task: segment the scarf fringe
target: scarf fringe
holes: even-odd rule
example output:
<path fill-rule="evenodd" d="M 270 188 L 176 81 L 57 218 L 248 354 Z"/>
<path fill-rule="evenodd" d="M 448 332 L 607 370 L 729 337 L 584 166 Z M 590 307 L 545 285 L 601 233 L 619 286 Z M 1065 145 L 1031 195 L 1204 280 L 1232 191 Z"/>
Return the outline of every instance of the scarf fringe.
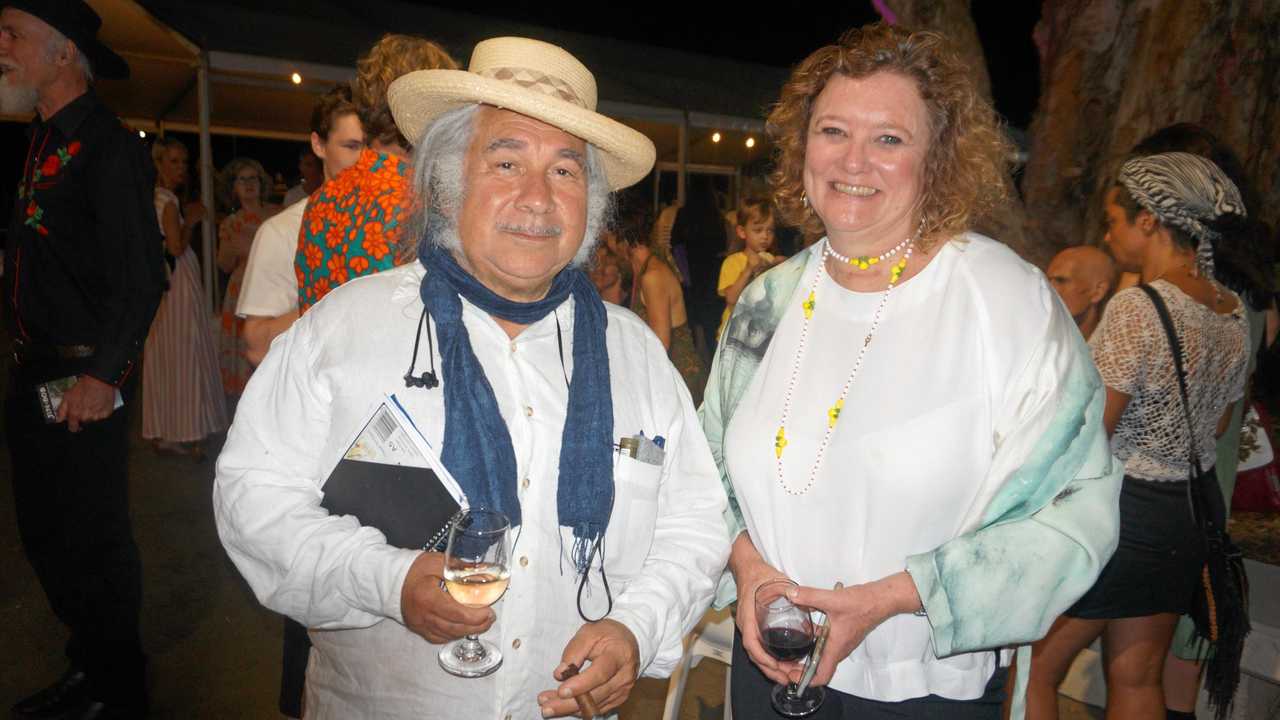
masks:
<path fill-rule="evenodd" d="M 573 528 L 574 540 L 571 555 L 575 568 L 575 574 L 579 577 L 585 576 L 595 555 L 599 551 L 602 540 L 601 528 L 595 523 L 584 522 L 577 525 Z"/>

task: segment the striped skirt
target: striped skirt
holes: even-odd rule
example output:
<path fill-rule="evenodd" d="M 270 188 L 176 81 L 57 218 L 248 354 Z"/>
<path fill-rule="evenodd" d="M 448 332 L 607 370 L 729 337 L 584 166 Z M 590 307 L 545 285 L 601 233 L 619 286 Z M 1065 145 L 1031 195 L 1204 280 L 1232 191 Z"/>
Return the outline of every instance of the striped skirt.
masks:
<path fill-rule="evenodd" d="M 200 280 L 198 261 L 189 247 L 178 259 L 170 280 L 170 287 L 161 300 L 145 344 L 143 370 L 143 438 L 174 442 L 196 442 L 228 427 L 226 406 L 220 377 L 218 357 Z"/>

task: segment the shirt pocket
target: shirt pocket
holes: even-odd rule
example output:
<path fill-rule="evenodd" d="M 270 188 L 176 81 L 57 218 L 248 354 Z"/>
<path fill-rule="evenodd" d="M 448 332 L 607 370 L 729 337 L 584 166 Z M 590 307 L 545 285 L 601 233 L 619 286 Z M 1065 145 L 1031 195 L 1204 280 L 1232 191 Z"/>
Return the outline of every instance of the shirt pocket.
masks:
<path fill-rule="evenodd" d="M 633 576 L 641 570 L 650 550 L 656 521 L 659 489 L 662 467 L 620 455 L 614 465 L 614 498 L 612 511 L 604 542 L 605 566 L 608 574 L 623 578 Z"/>

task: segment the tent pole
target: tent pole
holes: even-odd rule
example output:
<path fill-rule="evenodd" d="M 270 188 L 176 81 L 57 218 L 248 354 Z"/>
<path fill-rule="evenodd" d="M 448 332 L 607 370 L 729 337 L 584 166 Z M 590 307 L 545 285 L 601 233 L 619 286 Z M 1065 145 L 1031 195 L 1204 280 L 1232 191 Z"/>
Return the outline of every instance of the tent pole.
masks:
<path fill-rule="evenodd" d="M 676 204 L 681 207 L 685 206 L 686 196 L 687 166 L 688 152 L 689 118 L 688 111 L 682 112 L 681 124 L 678 129 L 678 160 L 677 193 Z"/>
<path fill-rule="evenodd" d="M 211 145 L 210 126 L 210 99 L 209 59 L 207 52 L 201 51 L 197 73 L 199 120 L 201 202 L 206 209 L 205 221 L 201 223 L 204 283 L 208 307 L 211 313 L 216 310 L 217 289 L 215 285 L 217 278 L 215 270 L 214 233 L 215 214 L 214 193 L 214 176 Z"/>

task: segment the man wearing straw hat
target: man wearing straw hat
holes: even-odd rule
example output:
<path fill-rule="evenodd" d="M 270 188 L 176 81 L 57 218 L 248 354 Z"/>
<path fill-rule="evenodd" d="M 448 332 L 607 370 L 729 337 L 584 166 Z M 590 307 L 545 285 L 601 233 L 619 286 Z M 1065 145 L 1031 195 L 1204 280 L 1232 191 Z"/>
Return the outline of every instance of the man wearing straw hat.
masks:
<path fill-rule="evenodd" d="M 580 62 L 559 47 L 528 39 L 500 37 L 477 44 L 468 69 L 412 72 L 390 85 L 389 102 L 401 131 L 415 143 L 415 184 L 422 200 L 420 262 L 349 282 L 318 303 L 275 344 L 246 390 L 218 466 L 214 502 L 220 534 L 229 554 L 264 604 L 309 626 L 314 644 L 307 679 L 306 712 L 312 718 L 527 718 L 575 715 L 587 693 L 605 714 L 623 704 L 638 674 L 665 675 L 682 655 L 682 638 L 703 614 L 728 553 L 721 518 L 726 501 L 687 391 L 656 338 L 635 315 L 602 302 L 582 269 L 609 214 L 612 192 L 640 181 L 653 167 L 654 147 L 644 136 L 596 112 L 595 78 Z M 492 608 L 464 607 L 441 589 L 442 555 L 390 546 L 379 530 L 321 509 L 322 485 L 381 393 L 393 393 L 467 495 L 470 505 L 503 511 L 513 525 L 509 589 Z M 501 648 L 502 664 L 493 674 L 465 679 L 446 673 L 436 660 L 442 643 L 475 633 Z"/>

